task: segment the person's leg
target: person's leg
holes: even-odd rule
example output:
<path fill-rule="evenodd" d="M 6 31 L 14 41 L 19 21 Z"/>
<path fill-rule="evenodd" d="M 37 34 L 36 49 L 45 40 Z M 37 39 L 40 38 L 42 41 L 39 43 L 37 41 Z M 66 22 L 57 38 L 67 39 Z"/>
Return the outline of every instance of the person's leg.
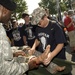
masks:
<path fill-rule="evenodd" d="M 45 53 L 36 52 L 35 55 L 38 56 L 33 58 L 30 60 L 35 60 L 39 66 L 40 63 L 44 64 L 43 63 L 44 59 L 46 59 L 48 55 L 48 54 L 50 51 L 50 45 L 49 45 L 45 48 L 47 49 L 43 52 Z M 51 73 L 53 70 L 53 73 L 55 73 L 59 71 L 63 71 L 65 68 L 65 66 L 61 66 L 63 67 L 56 65 L 58 64 L 56 64 L 52 62 L 48 65 L 49 67 L 47 70 Z M 52 64 L 51 65 L 51 63 L 52 63 Z M 49 66 L 49 65 L 50 65 L 51 66 Z M 52 65 L 53 65 L 53 66 L 52 67 Z"/>
<path fill-rule="evenodd" d="M 75 53 L 75 31 L 71 31 L 67 34 L 69 34 L 70 41 L 71 53 Z"/>
<path fill-rule="evenodd" d="M 55 63 L 51 62 L 46 68 L 51 74 L 56 74 L 58 72 L 65 70 L 66 67 L 64 66 L 60 66 Z"/>
<path fill-rule="evenodd" d="M 58 71 L 62 71 L 67 67 L 64 66 L 60 67 L 62 66 L 57 66 L 55 69 L 56 73 Z"/>

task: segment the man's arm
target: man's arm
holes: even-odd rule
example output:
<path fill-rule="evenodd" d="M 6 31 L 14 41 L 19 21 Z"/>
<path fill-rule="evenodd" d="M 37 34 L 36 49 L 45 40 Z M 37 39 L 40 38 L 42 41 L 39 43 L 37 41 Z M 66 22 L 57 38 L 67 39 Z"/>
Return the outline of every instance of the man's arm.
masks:
<path fill-rule="evenodd" d="M 35 51 L 37 46 L 40 44 L 40 40 L 39 42 L 38 39 L 35 39 L 35 41 L 32 47 L 29 51 L 30 56 L 31 55 L 34 54 Z"/>
<path fill-rule="evenodd" d="M 23 36 L 23 40 L 25 45 L 26 45 L 26 36 Z"/>
<path fill-rule="evenodd" d="M 0 75 L 21 75 L 27 71 L 28 70 L 36 67 L 37 66 L 33 64 L 33 61 L 28 63 L 22 62 L 23 63 L 19 63 L 18 61 L 16 61 L 17 56 L 15 59 L 13 56 L 12 49 L 11 51 L 10 43 L 8 41 L 8 37 L 7 39 L 6 34 L 4 28 L 3 29 L 2 25 L 0 25 L 0 31 L 1 29 L 0 38 Z M 33 65 L 33 66 L 32 67 L 32 65 Z"/>
<path fill-rule="evenodd" d="M 67 28 L 68 28 L 73 24 L 73 20 L 71 19 L 68 19 L 64 20 L 64 23 Z M 67 20 L 71 20 L 71 22 L 69 21 Z"/>
<path fill-rule="evenodd" d="M 14 46 L 14 39 L 11 39 L 11 45 Z"/>
<path fill-rule="evenodd" d="M 39 39 L 36 39 L 32 47 L 32 49 L 35 49 L 40 43 L 41 42 L 37 40 Z"/>
<path fill-rule="evenodd" d="M 62 49 L 64 45 L 63 43 L 59 44 L 58 44 L 55 49 L 51 52 L 49 53 L 47 58 L 44 62 L 45 65 L 48 65 L 51 61 Z"/>
<path fill-rule="evenodd" d="M 72 21 L 65 27 L 69 28 L 73 23 L 73 21 Z"/>
<path fill-rule="evenodd" d="M 53 50 L 51 54 L 52 54 L 52 58 L 54 58 L 62 49 L 64 45 L 65 44 L 58 44 L 54 50 Z"/>

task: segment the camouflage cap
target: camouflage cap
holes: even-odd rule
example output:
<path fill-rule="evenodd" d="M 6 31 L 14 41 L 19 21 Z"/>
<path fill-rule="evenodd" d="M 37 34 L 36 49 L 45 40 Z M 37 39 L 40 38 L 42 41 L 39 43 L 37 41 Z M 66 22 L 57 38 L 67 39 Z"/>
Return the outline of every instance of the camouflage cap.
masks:
<path fill-rule="evenodd" d="M 41 8 L 38 8 L 34 9 L 32 14 L 30 15 L 32 16 L 31 23 L 34 24 L 38 24 L 41 19 L 46 13 L 45 9 Z"/>

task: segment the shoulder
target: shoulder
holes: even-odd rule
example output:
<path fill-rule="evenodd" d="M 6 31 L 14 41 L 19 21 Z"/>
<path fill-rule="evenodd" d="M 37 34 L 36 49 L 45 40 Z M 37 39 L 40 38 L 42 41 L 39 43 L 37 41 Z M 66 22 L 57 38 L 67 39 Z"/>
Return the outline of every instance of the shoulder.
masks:
<path fill-rule="evenodd" d="M 50 20 L 50 24 L 55 25 L 57 24 L 57 21 L 53 20 Z"/>
<path fill-rule="evenodd" d="M 52 27 L 54 27 L 56 29 L 60 28 L 61 30 L 61 25 L 60 27 L 61 23 L 57 21 L 51 21 L 52 25 Z"/>
<path fill-rule="evenodd" d="M 53 20 L 51 22 L 55 24 L 57 22 Z"/>
<path fill-rule="evenodd" d="M 57 25 L 57 21 L 53 20 L 50 20 L 50 23 L 48 23 L 52 26 L 53 26 Z"/>

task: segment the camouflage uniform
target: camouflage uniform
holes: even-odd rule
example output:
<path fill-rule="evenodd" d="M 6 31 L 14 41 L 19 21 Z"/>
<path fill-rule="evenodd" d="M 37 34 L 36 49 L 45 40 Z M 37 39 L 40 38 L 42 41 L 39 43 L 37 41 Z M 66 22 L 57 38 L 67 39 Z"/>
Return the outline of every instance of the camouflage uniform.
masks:
<path fill-rule="evenodd" d="M 6 33 L 1 23 L 0 24 L 0 75 L 21 75 L 28 70 L 28 64 L 24 62 L 22 63 L 18 63 L 14 57 L 13 56 L 12 50 L 11 49 L 10 44 L 6 35 Z"/>

